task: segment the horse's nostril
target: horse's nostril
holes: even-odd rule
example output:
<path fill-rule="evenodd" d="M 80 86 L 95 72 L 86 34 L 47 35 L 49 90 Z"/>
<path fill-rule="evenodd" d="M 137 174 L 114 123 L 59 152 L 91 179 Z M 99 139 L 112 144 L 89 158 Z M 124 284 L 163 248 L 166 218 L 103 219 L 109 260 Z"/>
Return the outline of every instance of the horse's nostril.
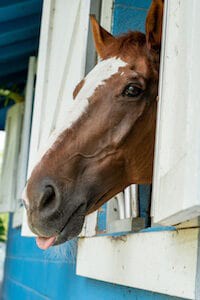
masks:
<path fill-rule="evenodd" d="M 51 206 L 55 201 L 56 197 L 55 191 L 53 187 L 54 186 L 48 185 L 47 187 L 46 185 L 42 195 L 40 199 L 40 208 L 43 208 Z"/>

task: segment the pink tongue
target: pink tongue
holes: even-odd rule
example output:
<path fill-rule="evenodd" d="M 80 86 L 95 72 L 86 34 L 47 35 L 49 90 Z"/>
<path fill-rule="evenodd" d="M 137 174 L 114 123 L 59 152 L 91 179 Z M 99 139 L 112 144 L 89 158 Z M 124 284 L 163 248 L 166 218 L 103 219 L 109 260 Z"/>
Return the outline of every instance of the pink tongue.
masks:
<path fill-rule="evenodd" d="M 39 248 L 43 250 L 45 250 L 52 246 L 54 243 L 56 239 L 56 237 L 44 238 L 46 237 L 37 237 L 36 239 L 36 243 Z"/>

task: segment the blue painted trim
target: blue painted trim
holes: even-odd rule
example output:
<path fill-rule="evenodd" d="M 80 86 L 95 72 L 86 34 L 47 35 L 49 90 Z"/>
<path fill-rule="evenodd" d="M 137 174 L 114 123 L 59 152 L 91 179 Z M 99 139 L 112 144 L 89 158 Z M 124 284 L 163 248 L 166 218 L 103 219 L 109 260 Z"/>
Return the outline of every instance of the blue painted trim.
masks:
<path fill-rule="evenodd" d="M 115 0 L 115 8 L 120 6 L 121 7 L 128 7 L 130 9 L 138 9 L 142 10 L 143 9 L 147 10 L 149 7 L 152 1 L 153 0 L 139 0 L 141 1 L 135 0 Z M 134 23 L 134 19 L 132 22 Z"/>
<path fill-rule="evenodd" d="M 17 18 L 21 18 L 30 16 L 34 14 L 38 14 L 38 12 L 41 16 L 42 1 L 43 2 L 42 0 L 28 0 L 30 1 L 17 2 L 13 4 L 5 6 L 6 7 L 1 7 L 0 12 L 0 23 L 5 22 L 7 22 L 11 20 L 16 20 Z M 1 23 L 0 26 L 2 25 Z"/>
<path fill-rule="evenodd" d="M 27 67 L 25 70 L 19 71 L 11 74 L 5 75 L 2 77 L 0 77 L 0 87 L 12 88 L 12 86 L 17 84 L 18 85 L 23 83 L 23 87 L 26 82 L 27 74 Z"/>
<path fill-rule="evenodd" d="M 150 214 L 151 196 L 151 185 L 139 185 L 138 189 L 139 201 L 139 209 L 140 217 L 145 219 L 145 226 L 147 227 L 151 225 Z"/>
<path fill-rule="evenodd" d="M 98 211 L 97 227 L 98 234 L 106 232 L 106 214 L 107 204 L 104 204 Z"/>
<path fill-rule="evenodd" d="M 176 228 L 172 226 L 167 226 L 169 227 L 165 226 L 166 227 L 162 226 L 156 226 L 154 227 L 149 227 L 136 232 L 132 231 L 123 231 L 115 233 L 100 233 L 99 232 L 98 237 L 100 236 L 117 237 L 121 236 L 137 234 L 139 233 L 154 232 L 170 231 L 174 231 L 178 230 Z"/>
<path fill-rule="evenodd" d="M 4 130 L 5 128 L 6 115 L 8 110 L 14 103 L 11 103 L 11 101 L 8 105 L 8 106 L 2 108 L 1 106 L 0 113 L 0 130 Z"/>
<path fill-rule="evenodd" d="M 33 24 L 32 26 L 28 27 L 29 26 L 20 28 L 18 27 L 13 29 L 12 31 L 8 32 L 4 32 L 0 34 L 0 46 L 5 46 L 11 44 L 29 39 L 39 38 L 40 26 L 39 24 Z"/>
<path fill-rule="evenodd" d="M 21 29 L 25 28 L 29 28 L 33 26 L 33 24 L 40 24 L 41 19 L 41 15 L 39 13 L 29 16 L 18 19 L 15 20 L 15 19 L 8 22 L 1 23 L 0 26 L 0 35 L 3 34 L 8 33 L 6 32 L 11 32 L 16 30 L 16 28 Z"/>
<path fill-rule="evenodd" d="M 35 49 L 37 49 L 38 45 L 38 38 L 33 38 L 35 39 L 31 39 L 19 42 L 20 43 L 16 43 L 11 46 L 7 46 L 3 47 L 0 48 L 0 63 L 6 63 L 7 61 L 16 59 L 16 60 L 19 64 L 19 58 L 17 57 L 24 56 L 29 56 L 31 52 L 32 53 L 35 53 Z M 1 74 L 1 69 L 0 72 Z"/>
<path fill-rule="evenodd" d="M 14 61 L 10 61 L 9 66 L 8 63 L 0 63 L 0 78 L 10 74 L 15 73 L 22 71 L 27 70 L 28 63 L 29 57 L 27 56 L 26 58 L 19 60 L 21 61 L 16 61 L 16 58 Z"/>
<path fill-rule="evenodd" d="M 12 84 L 19 84 L 24 83 L 28 65 L 28 60 L 30 55 L 37 55 L 37 51 L 38 47 L 41 17 L 43 0 L 1 0 L 0 3 L 0 86 L 9 86 Z"/>

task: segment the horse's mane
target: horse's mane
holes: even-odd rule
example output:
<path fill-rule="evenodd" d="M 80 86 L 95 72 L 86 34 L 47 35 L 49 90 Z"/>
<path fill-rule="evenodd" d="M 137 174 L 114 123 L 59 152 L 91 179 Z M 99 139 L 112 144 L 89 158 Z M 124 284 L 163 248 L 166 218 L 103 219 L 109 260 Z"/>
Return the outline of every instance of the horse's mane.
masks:
<path fill-rule="evenodd" d="M 141 52 L 141 48 L 144 46 L 146 46 L 146 37 L 144 33 L 136 31 L 129 31 L 129 32 L 120 36 L 116 36 L 115 39 L 115 41 L 110 43 L 109 47 L 107 47 L 107 53 L 105 53 L 105 57 L 107 58 L 111 56 L 119 56 L 122 54 L 126 55 L 131 52 L 131 51 L 134 47 L 134 51 L 137 47 Z"/>
<path fill-rule="evenodd" d="M 117 38 L 119 45 L 120 49 L 126 48 L 134 45 L 140 47 L 145 45 L 146 43 L 146 38 L 144 33 L 136 31 L 130 31 L 127 33 L 122 35 L 117 37 Z"/>

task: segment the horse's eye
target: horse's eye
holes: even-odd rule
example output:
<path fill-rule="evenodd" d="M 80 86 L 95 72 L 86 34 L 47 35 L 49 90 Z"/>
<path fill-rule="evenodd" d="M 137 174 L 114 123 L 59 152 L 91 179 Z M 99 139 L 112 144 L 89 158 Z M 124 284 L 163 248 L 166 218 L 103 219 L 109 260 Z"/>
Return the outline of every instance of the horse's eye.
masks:
<path fill-rule="evenodd" d="M 128 84 L 130 85 L 127 85 L 123 92 L 123 96 L 134 97 L 136 97 L 140 95 L 143 91 L 142 89 L 137 86 L 133 84 Z"/>

